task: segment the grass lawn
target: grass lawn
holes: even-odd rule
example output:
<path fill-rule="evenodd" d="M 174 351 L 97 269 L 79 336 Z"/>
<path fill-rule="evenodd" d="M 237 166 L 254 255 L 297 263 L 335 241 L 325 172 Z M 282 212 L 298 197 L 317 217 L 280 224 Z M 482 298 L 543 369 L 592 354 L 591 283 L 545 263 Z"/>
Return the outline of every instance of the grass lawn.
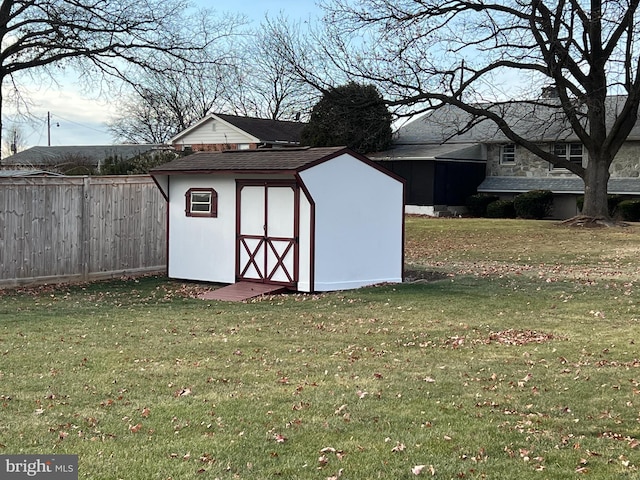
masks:
<path fill-rule="evenodd" d="M 548 222 L 502 220 L 432 219 L 409 217 L 406 224 L 406 263 L 412 282 L 328 294 L 275 296 L 247 303 L 206 302 L 192 297 L 204 286 L 151 277 L 78 286 L 45 287 L 0 292 L 0 454 L 37 453 L 79 454 L 79 478 L 102 479 L 398 479 L 420 477 L 443 479 L 640 479 L 640 290 L 640 225 L 617 229 L 573 230 Z"/>

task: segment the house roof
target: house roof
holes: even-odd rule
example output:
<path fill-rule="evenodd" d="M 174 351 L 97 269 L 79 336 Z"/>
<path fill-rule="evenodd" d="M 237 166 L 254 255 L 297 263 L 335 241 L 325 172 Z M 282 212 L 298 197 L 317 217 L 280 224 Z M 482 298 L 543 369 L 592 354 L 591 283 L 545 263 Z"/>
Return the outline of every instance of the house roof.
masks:
<path fill-rule="evenodd" d="M 174 136 L 169 142 L 174 143 L 179 141 L 181 137 L 200 127 L 202 125 L 212 120 L 222 121 L 230 126 L 254 137 L 258 142 L 271 143 L 299 143 L 302 130 L 306 124 L 300 122 L 286 121 L 239 116 L 223 114 L 209 114 L 191 126 Z"/>
<path fill-rule="evenodd" d="M 0 170 L 0 177 L 18 177 L 41 176 L 65 176 L 61 174 L 54 172 L 50 172 L 37 169 L 26 169 L 22 170 Z"/>
<path fill-rule="evenodd" d="M 424 160 L 440 160 L 486 161 L 486 151 L 481 144 L 475 143 L 454 143 L 452 144 L 412 144 L 404 145 L 400 144 L 392 146 L 389 150 L 368 155 L 372 160 L 381 161 Z"/>
<path fill-rule="evenodd" d="M 193 173 L 242 173 L 253 172 L 270 173 L 296 172 L 314 163 L 329 159 L 346 152 L 357 155 L 344 147 L 329 147 L 315 148 L 303 147 L 301 148 L 266 149 L 240 150 L 231 150 L 219 152 L 196 152 L 187 156 L 156 167 L 150 171 L 151 175 L 163 175 Z"/>
<path fill-rule="evenodd" d="M 114 157 L 126 159 L 163 147 L 162 145 L 152 144 L 128 144 L 126 145 L 72 146 L 39 146 L 33 147 L 2 159 L 1 164 L 6 165 L 56 165 L 65 160 L 81 158 L 91 161 L 97 164 L 100 161 L 110 157 Z"/>
<path fill-rule="evenodd" d="M 478 192 L 489 193 L 521 193 L 533 190 L 549 190 L 554 193 L 575 194 L 584 194 L 584 183 L 581 178 L 576 176 L 558 177 L 515 177 L 493 176 L 486 178 L 478 187 Z M 640 178 L 610 178 L 608 185 L 608 194 L 632 194 L 636 195 L 640 194 Z"/>
<path fill-rule="evenodd" d="M 464 130 L 472 116 L 455 106 L 445 105 L 445 106 L 416 118 L 405 124 L 398 130 L 396 144 L 482 143 L 510 142 L 493 121 L 487 120 L 480 121 L 465 131 Z M 555 100 L 546 100 L 548 105 L 540 105 L 533 101 L 517 101 L 500 104 L 483 104 L 478 106 L 490 109 L 506 120 L 515 133 L 530 140 L 542 142 L 563 141 L 578 141 L 578 137 L 572 131 L 561 108 L 553 106 Z M 613 123 L 616 113 L 623 108 L 626 96 L 609 96 L 606 101 L 607 114 L 609 123 Z M 630 140 L 640 140 L 640 123 L 637 121 L 629 136 Z"/>

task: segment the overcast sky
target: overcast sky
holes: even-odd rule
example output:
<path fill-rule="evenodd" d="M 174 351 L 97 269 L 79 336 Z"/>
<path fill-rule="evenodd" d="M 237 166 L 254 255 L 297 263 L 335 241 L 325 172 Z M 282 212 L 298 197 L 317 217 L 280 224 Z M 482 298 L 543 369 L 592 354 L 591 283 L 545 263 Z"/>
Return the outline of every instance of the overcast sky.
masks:
<path fill-rule="evenodd" d="M 104 101 L 98 101 L 87 94 L 83 94 L 75 83 L 75 78 L 71 73 L 61 80 L 59 85 L 34 85 L 29 88 L 29 97 L 33 104 L 31 112 L 36 118 L 30 122 L 20 124 L 27 146 L 47 145 L 49 129 L 47 123 L 48 113 L 50 118 L 50 131 L 51 145 L 101 145 L 114 143 L 112 137 L 107 130 L 106 123 L 116 113 L 111 105 Z M 218 12 L 235 12 L 245 14 L 258 25 L 266 14 L 275 17 L 282 11 L 290 19 L 304 19 L 320 13 L 313 0 L 199 0 L 200 4 Z M 3 127 L 5 135 L 11 124 L 5 115 Z M 4 111 L 9 114 L 10 106 L 4 105 Z"/>

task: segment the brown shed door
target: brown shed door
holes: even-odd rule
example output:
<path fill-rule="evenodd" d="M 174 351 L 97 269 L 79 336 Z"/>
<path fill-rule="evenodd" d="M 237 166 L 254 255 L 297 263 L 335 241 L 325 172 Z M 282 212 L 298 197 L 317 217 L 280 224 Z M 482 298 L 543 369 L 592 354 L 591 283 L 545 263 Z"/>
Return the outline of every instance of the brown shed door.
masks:
<path fill-rule="evenodd" d="M 295 182 L 237 182 L 237 273 L 237 280 L 252 281 L 290 286 L 296 286 L 297 276 L 298 246 L 296 241 L 298 234 L 297 208 L 298 200 L 298 190 Z"/>

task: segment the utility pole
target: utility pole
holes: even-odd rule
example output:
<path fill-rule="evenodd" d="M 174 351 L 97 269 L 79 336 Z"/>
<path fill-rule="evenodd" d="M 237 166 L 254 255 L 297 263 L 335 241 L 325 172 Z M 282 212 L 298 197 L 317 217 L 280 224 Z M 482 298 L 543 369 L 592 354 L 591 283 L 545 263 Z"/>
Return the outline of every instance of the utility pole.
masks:
<path fill-rule="evenodd" d="M 12 142 L 10 148 L 12 154 L 16 154 L 17 152 L 17 139 L 18 133 L 16 128 L 14 126 L 13 133 L 13 137 Z"/>
<path fill-rule="evenodd" d="M 47 112 L 47 124 L 48 142 L 48 146 L 51 146 L 51 116 L 50 112 Z M 56 122 L 55 126 L 57 127 L 61 127 L 60 126 L 59 122 Z"/>

